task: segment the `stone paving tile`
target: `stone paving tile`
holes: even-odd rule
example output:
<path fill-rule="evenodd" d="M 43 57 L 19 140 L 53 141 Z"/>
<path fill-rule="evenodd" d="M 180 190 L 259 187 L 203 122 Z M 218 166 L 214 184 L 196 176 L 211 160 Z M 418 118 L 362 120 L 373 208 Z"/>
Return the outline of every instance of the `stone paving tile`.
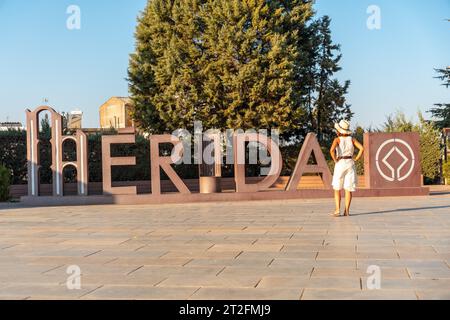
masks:
<path fill-rule="evenodd" d="M 434 245 L 433 248 L 436 252 L 444 254 L 449 254 L 450 252 L 450 247 L 446 246 L 436 245 Z"/>
<path fill-rule="evenodd" d="M 305 289 L 305 290 L 302 296 L 302 300 L 416 300 L 417 298 L 416 293 L 412 290 L 367 290 L 363 291 L 359 290 L 347 290 L 335 289 L 331 290 L 311 289 Z"/>
<path fill-rule="evenodd" d="M 50 256 L 44 256 L 32 259 L 26 264 L 31 265 L 47 265 L 50 263 L 54 265 L 77 265 L 84 264 L 82 265 L 88 264 L 99 265 L 106 264 L 114 259 L 110 257 L 94 257 L 96 256 L 86 258 L 84 257 L 76 257 L 64 256 L 60 257 Z"/>
<path fill-rule="evenodd" d="M 357 260 L 333 260 L 329 259 L 331 260 L 317 260 L 313 261 L 313 266 L 316 267 L 320 267 L 339 268 L 339 267 L 346 268 L 356 268 L 357 264 Z"/>
<path fill-rule="evenodd" d="M 310 277 L 313 270 L 313 266 L 309 266 L 304 268 L 282 268 L 262 267 L 258 268 L 254 267 L 230 266 L 232 267 L 225 267 L 220 273 L 220 275 L 227 276 L 233 276 L 238 277 L 242 275 L 253 275 L 258 276 L 262 278 L 266 276 L 278 276 L 301 277 Z"/>
<path fill-rule="evenodd" d="M 191 300 L 246 300 L 250 299 L 255 300 L 299 300 L 304 289 L 277 289 L 273 288 L 269 289 L 255 288 L 202 288 L 189 298 Z"/>
<path fill-rule="evenodd" d="M 62 243 L 65 245 L 69 245 L 73 246 L 80 245 L 88 244 L 93 245 L 112 245 L 112 246 L 121 244 L 125 241 L 129 240 L 129 238 L 109 239 L 93 239 L 82 238 L 78 239 L 74 239 L 64 240 Z"/>
<path fill-rule="evenodd" d="M 427 253 L 416 253 L 410 252 L 412 253 L 399 253 L 400 258 L 405 259 L 427 260 L 433 260 L 444 259 L 445 257 L 444 255 L 436 253 L 431 252 Z"/>
<path fill-rule="evenodd" d="M 325 252 L 329 251 L 330 252 L 357 252 L 357 246 L 355 245 L 342 245 L 328 244 L 321 247 L 317 248 L 317 251 Z"/>
<path fill-rule="evenodd" d="M 122 257 L 122 258 L 127 257 L 138 257 L 157 258 L 161 257 L 169 252 L 166 250 L 144 250 L 140 249 L 136 250 L 112 249 L 105 249 L 96 253 L 94 256 L 99 257 L 103 257 L 108 259 Z"/>
<path fill-rule="evenodd" d="M 61 264 L 55 263 L 50 262 L 49 264 L 41 265 L 16 264 L 11 263 L 5 264 L 0 264 L 0 276 L 4 276 L 13 273 L 22 274 L 26 273 L 35 274 L 42 274 L 49 271 L 57 268 L 61 266 Z"/>
<path fill-rule="evenodd" d="M 111 274 L 126 275 L 130 273 L 140 267 L 143 267 L 140 265 L 119 265 L 99 264 L 95 265 L 91 264 L 81 264 L 77 266 L 79 266 L 81 270 L 82 275 L 91 274 Z M 66 268 L 59 268 L 44 273 L 47 275 L 56 275 L 66 273 Z"/>
<path fill-rule="evenodd" d="M 170 251 L 182 251 L 201 250 L 205 251 L 212 247 L 216 243 L 197 244 L 199 243 L 181 243 L 171 244 L 165 240 L 161 240 L 159 244 L 154 242 L 150 243 L 140 243 L 139 251 L 143 254 L 148 251 L 155 251 L 159 250 Z M 142 246 L 144 244 L 146 245 L 143 249 Z"/>
<path fill-rule="evenodd" d="M 358 246 L 357 245 L 356 253 L 357 251 L 358 259 L 365 259 L 370 258 L 375 259 L 376 257 L 383 256 L 388 257 L 386 258 L 376 258 L 379 259 L 395 259 L 399 258 L 397 250 L 393 247 L 376 247 L 370 248 L 366 247 L 362 248 Z"/>
<path fill-rule="evenodd" d="M 235 251 L 239 249 L 245 251 L 252 251 L 273 252 L 278 252 L 282 249 L 283 245 L 280 244 L 274 245 L 265 244 L 261 245 L 256 244 L 254 245 L 244 245 L 244 246 L 240 244 L 215 244 L 214 246 L 209 249 L 209 251 Z"/>
<path fill-rule="evenodd" d="M 320 278 L 298 277 L 281 277 L 269 276 L 264 278 L 258 283 L 258 288 L 302 288 L 330 288 L 328 289 L 337 288 L 348 289 L 361 290 L 361 279 L 353 277 L 342 278 L 328 277 Z"/>
<path fill-rule="evenodd" d="M 382 277 L 381 284 L 382 289 L 393 289 L 397 290 L 402 289 L 427 290 L 441 290 L 450 288 L 450 279 L 439 279 L 435 280 L 425 279 L 383 279 Z M 367 287 L 367 284 L 364 280 L 362 283 L 363 289 Z"/>
<path fill-rule="evenodd" d="M 448 290 L 417 290 L 416 293 L 419 299 L 422 300 L 450 300 L 450 289 L 446 289 Z"/>
<path fill-rule="evenodd" d="M 163 258 L 180 258 L 201 259 L 233 259 L 237 257 L 242 251 L 169 251 L 160 257 Z"/>
<path fill-rule="evenodd" d="M 357 254 L 357 258 L 358 260 L 363 259 L 385 259 L 394 260 L 399 259 L 399 257 L 398 253 L 393 251 L 392 252 L 388 252 L 370 251 L 372 252 L 367 251 L 365 252 L 358 252 Z"/>
<path fill-rule="evenodd" d="M 28 299 L 32 298 L 39 299 L 75 299 L 79 298 L 88 293 L 96 289 L 99 286 L 85 286 L 78 290 L 70 290 L 64 285 L 35 285 L 21 284 L 19 285 L 15 284 L 0 289 L 0 298 L 4 297 L 7 299 L 12 296 L 13 297 L 20 297 L 20 299 Z"/>
<path fill-rule="evenodd" d="M 366 273 L 367 269 L 338 268 L 337 268 L 315 268 L 311 276 L 313 278 L 333 277 L 338 278 L 345 278 L 352 277 L 361 278 L 365 278 L 370 275 Z M 409 275 L 406 268 L 381 268 L 381 274 L 383 278 L 388 279 L 409 279 Z"/>
<path fill-rule="evenodd" d="M 407 267 L 408 271 L 411 276 L 411 278 L 416 279 L 449 279 L 450 281 L 450 268 L 435 268 L 413 267 Z"/>
<path fill-rule="evenodd" d="M 225 267 L 219 266 L 211 266 L 207 267 L 199 266 L 187 266 L 182 267 L 176 266 L 144 266 L 131 273 L 135 276 L 154 275 L 170 276 L 171 275 L 184 275 L 188 276 L 193 275 L 197 275 L 214 276 L 220 273 Z"/>
<path fill-rule="evenodd" d="M 290 267 L 303 268 L 311 266 L 311 260 L 303 259 L 282 259 L 276 258 L 270 263 L 270 267 L 275 268 L 283 268 Z"/>
<path fill-rule="evenodd" d="M 439 256 L 443 259 L 447 261 L 448 260 L 450 260 L 450 252 L 448 253 L 440 253 Z"/>
<path fill-rule="evenodd" d="M 150 265 L 159 266 L 182 266 L 188 263 L 192 259 L 186 258 L 158 258 L 136 257 L 128 258 L 130 257 L 123 258 L 121 257 L 108 263 L 108 266 L 143 266 L 147 265 L 152 266 Z"/>
<path fill-rule="evenodd" d="M 437 252 L 433 246 L 396 246 L 395 248 L 400 254 L 405 253 L 411 252 L 420 253 L 437 253 Z"/>
<path fill-rule="evenodd" d="M 329 251 L 322 251 L 324 252 L 319 252 L 317 258 L 319 260 L 356 260 L 358 257 L 357 253 L 353 251 L 343 251 L 339 252 Z"/>
<path fill-rule="evenodd" d="M 318 251 L 303 251 L 287 252 L 283 251 L 277 252 L 256 252 L 242 251 L 236 258 L 237 260 L 252 259 L 269 259 L 271 260 L 276 258 L 281 259 L 303 259 L 314 260 L 317 255 Z"/>
<path fill-rule="evenodd" d="M 224 266 L 222 267 L 229 266 L 246 266 L 265 267 L 272 263 L 273 258 L 269 257 L 267 258 L 259 258 L 251 259 L 253 258 L 243 259 L 238 258 L 236 259 L 193 259 L 185 265 L 187 266 Z"/>
<path fill-rule="evenodd" d="M 99 273 L 101 274 L 95 274 L 83 275 L 81 278 L 82 285 L 94 286 L 113 285 L 143 286 L 154 286 L 166 279 L 167 279 L 167 275 L 155 274 L 145 274 L 137 275 L 133 274 L 129 275 L 105 274 Z"/>
<path fill-rule="evenodd" d="M 376 265 L 382 267 L 407 267 L 430 268 L 443 268 L 447 267 L 445 261 L 441 260 L 426 260 L 428 261 L 420 260 L 415 260 L 407 259 L 409 260 L 401 259 L 392 260 L 386 259 L 358 259 L 358 268 L 362 268 L 362 269 L 366 268 L 371 265 Z"/>
<path fill-rule="evenodd" d="M 284 246 L 282 250 L 285 251 L 304 251 L 305 246 L 323 246 L 324 242 L 324 240 L 322 239 L 318 239 L 314 240 L 310 239 L 299 239 L 291 238 L 288 243 L 288 244 Z"/>
<path fill-rule="evenodd" d="M 68 275 L 64 273 L 62 276 L 61 274 L 55 275 L 37 274 L 29 273 L 25 273 L 21 274 L 17 273 L 13 279 L 10 275 L 0 275 L 0 286 L 19 285 L 40 285 L 57 286 L 63 283 L 67 280 Z"/>
<path fill-rule="evenodd" d="M 82 297 L 82 299 L 89 300 L 187 300 L 200 288 L 185 288 L 177 287 L 173 288 L 148 286 L 149 287 L 141 286 L 114 286 L 106 285 Z"/>
<path fill-rule="evenodd" d="M 251 275 L 230 276 L 224 275 L 215 276 L 195 275 L 188 276 L 182 275 L 178 275 L 174 276 L 170 276 L 156 286 L 161 287 L 220 287 L 225 288 L 229 287 L 234 288 L 255 288 L 261 279 L 259 276 Z"/>

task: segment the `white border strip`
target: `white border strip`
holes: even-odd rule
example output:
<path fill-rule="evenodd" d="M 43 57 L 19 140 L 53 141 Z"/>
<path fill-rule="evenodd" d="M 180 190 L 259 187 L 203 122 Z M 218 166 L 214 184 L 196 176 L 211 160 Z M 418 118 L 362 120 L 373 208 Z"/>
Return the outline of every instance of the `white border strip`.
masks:
<path fill-rule="evenodd" d="M 82 172 L 78 172 L 78 176 L 81 177 L 81 194 L 84 195 L 84 185 L 85 181 L 84 170 L 84 136 L 82 135 L 80 135 L 80 171 Z"/>
<path fill-rule="evenodd" d="M 31 182 L 32 196 L 35 196 L 36 194 L 35 179 L 35 163 L 34 159 L 35 155 L 34 148 L 34 121 L 32 120 L 30 120 L 31 129 L 30 133 L 30 137 L 31 141 L 29 142 L 31 146 L 31 178 Z"/>
<path fill-rule="evenodd" d="M 55 120 L 55 132 L 56 138 L 55 136 L 56 144 L 55 148 L 56 152 L 56 169 L 55 167 L 56 175 L 56 191 L 57 195 L 60 195 L 60 183 L 59 178 L 60 180 L 59 165 L 59 147 L 60 149 L 59 140 L 59 124 L 58 120 Z"/>

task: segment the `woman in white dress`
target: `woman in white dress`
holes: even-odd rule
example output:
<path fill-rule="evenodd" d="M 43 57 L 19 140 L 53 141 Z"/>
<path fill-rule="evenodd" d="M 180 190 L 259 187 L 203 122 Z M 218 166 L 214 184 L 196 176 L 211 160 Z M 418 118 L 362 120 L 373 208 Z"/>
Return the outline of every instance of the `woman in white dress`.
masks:
<path fill-rule="evenodd" d="M 358 180 L 355 163 L 361 158 L 364 152 L 364 148 L 362 144 L 352 137 L 352 133 L 350 129 L 350 123 L 344 120 L 337 124 L 335 126 L 338 136 L 334 141 L 330 151 L 332 157 L 335 163 L 335 167 L 332 186 L 335 191 L 335 198 L 336 210 L 332 215 L 336 217 L 340 217 L 341 201 L 341 191 L 345 189 L 345 216 L 350 216 L 350 207 L 352 202 L 353 192 L 356 191 Z M 355 147 L 360 150 L 356 158 L 354 158 Z"/>

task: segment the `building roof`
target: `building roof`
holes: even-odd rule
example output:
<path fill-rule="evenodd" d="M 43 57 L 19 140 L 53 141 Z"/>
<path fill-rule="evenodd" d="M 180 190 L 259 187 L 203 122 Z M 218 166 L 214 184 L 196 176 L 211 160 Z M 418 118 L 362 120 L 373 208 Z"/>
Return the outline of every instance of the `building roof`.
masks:
<path fill-rule="evenodd" d="M 22 130 L 23 128 L 22 124 L 19 122 L 0 122 L 0 131 L 17 130 Z"/>
<path fill-rule="evenodd" d="M 22 124 L 19 122 L 0 122 L 0 126 L 7 127 L 22 127 Z"/>
<path fill-rule="evenodd" d="M 83 112 L 80 110 L 73 110 L 69 112 L 69 115 L 83 115 Z"/>
<path fill-rule="evenodd" d="M 114 98 L 122 100 L 127 103 L 131 103 L 132 102 L 131 98 L 127 97 L 112 97 Z"/>
<path fill-rule="evenodd" d="M 99 109 L 101 110 L 109 106 L 112 101 L 116 101 L 118 100 L 123 103 L 126 107 L 131 107 L 132 103 L 132 101 L 130 98 L 126 97 L 123 97 L 115 96 L 108 99 L 108 100 L 101 105 Z"/>
<path fill-rule="evenodd" d="M 112 100 L 120 100 L 127 104 L 132 102 L 132 100 L 128 97 L 124 97 L 114 96 L 110 98 L 103 104 L 105 104 Z"/>

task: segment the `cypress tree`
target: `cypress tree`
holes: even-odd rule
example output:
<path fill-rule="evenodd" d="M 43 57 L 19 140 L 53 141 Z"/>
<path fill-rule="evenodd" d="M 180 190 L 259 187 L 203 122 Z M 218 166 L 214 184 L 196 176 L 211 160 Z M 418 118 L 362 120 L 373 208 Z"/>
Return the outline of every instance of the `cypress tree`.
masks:
<path fill-rule="evenodd" d="M 314 130 L 321 136 L 330 132 L 335 119 L 350 118 L 352 114 L 344 99 L 350 82 L 340 84 L 332 75 L 339 70 L 339 47 L 332 42 L 328 17 L 313 21 L 312 1 L 308 0 L 151 0 L 139 18 L 136 33 L 136 49 L 130 58 L 129 75 L 130 91 L 135 107 L 133 117 L 139 126 L 149 133 L 170 132 L 179 128 L 191 129 L 194 121 L 202 121 L 204 128 L 279 129 L 287 140 L 301 139 L 307 131 Z"/>
<path fill-rule="evenodd" d="M 314 48 L 315 52 L 313 56 L 312 69 L 311 76 L 313 80 L 310 90 L 308 104 L 310 105 L 311 119 L 311 130 L 317 133 L 319 140 L 330 142 L 334 131 L 334 123 L 341 119 L 350 120 L 353 115 L 350 109 L 350 105 L 347 104 L 345 96 L 350 85 L 350 81 L 345 81 L 342 85 L 337 79 L 333 78 L 334 74 L 342 69 L 339 65 L 342 56 L 340 53 L 340 46 L 332 42 L 330 26 L 331 20 L 328 16 L 324 16 L 311 25 L 312 35 L 315 44 Z"/>
<path fill-rule="evenodd" d="M 194 121 L 202 121 L 205 128 L 278 128 L 282 130 L 291 127 L 296 121 L 293 116 L 295 107 L 300 105 L 296 96 L 295 69 L 298 52 L 298 31 L 311 15 L 311 3 L 307 1 L 229 0 L 151 0 L 141 15 L 136 32 L 136 52 L 131 55 L 129 71 L 130 92 L 135 106 L 133 117 L 142 128 L 149 132 L 170 131 L 179 128 L 191 128 Z"/>
<path fill-rule="evenodd" d="M 204 36 L 206 51 L 204 58 L 206 80 L 204 88 L 208 100 L 208 104 L 212 107 L 217 118 L 216 126 L 220 127 L 250 129 L 269 128 L 275 127 L 281 130 L 285 130 L 293 125 L 292 111 L 295 104 L 294 87 L 295 82 L 294 73 L 295 60 L 298 52 L 293 39 L 296 35 L 296 30 L 292 24 L 291 18 L 296 7 L 291 3 L 279 1 L 251 0 L 246 1 L 238 0 L 210 0 L 211 13 L 205 18 L 206 31 Z M 306 21 L 299 21 L 300 25 Z"/>
<path fill-rule="evenodd" d="M 136 33 L 136 52 L 131 55 L 129 71 L 130 91 L 135 107 L 133 117 L 142 128 L 148 132 L 155 133 L 174 130 L 178 128 L 187 128 L 192 125 L 196 110 L 202 107 L 200 64 L 202 49 L 200 41 L 202 24 L 200 15 L 203 1 L 195 0 L 151 0 L 142 14 L 139 18 Z"/>
<path fill-rule="evenodd" d="M 450 127 L 450 103 L 440 103 L 435 105 L 430 111 L 432 115 L 436 120 L 437 127 L 441 129 Z M 449 89 L 450 85 L 450 66 L 446 69 L 442 69 L 436 70 L 440 76 L 436 77 L 444 82 L 442 85 Z"/>

